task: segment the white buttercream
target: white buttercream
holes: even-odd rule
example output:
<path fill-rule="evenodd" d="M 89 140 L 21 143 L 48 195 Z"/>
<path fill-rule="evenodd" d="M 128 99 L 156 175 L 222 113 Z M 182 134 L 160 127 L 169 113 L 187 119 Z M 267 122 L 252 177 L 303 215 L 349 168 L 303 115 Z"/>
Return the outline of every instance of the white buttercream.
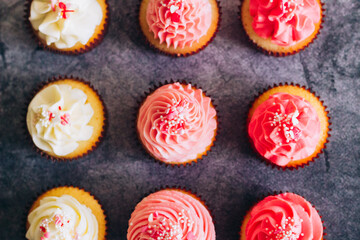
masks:
<path fill-rule="evenodd" d="M 88 207 L 79 203 L 76 199 L 68 195 L 63 195 L 60 197 L 46 197 L 40 201 L 40 205 L 29 214 L 28 219 L 29 227 L 26 234 L 26 238 L 30 240 L 52 239 L 67 240 L 98 240 L 98 224 L 96 218 Z"/>
<path fill-rule="evenodd" d="M 55 44 L 58 49 L 70 48 L 80 41 L 84 46 L 93 35 L 97 26 L 101 23 L 103 16 L 101 7 L 97 0 L 64 0 L 58 1 L 54 8 L 52 8 L 51 0 L 33 0 L 31 4 L 30 13 L 30 17 L 29 19 L 34 29 L 37 31 L 40 38 L 46 41 L 47 45 Z M 58 5 L 60 2 L 65 4 L 68 10 L 72 10 L 74 12 L 66 12 L 66 19 L 63 18 L 62 10 Z"/>
<path fill-rule="evenodd" d="M 73 88 L 69 85 L 65 84 L 54 84 L 40 91 L 29 104 L 27 116 L 27 127 L 35 145 L 42 150 L 54 153 L 59 156 L 64 156 L 74 151 L 79 146 L 78 141 L 87 141 L 92 135 L 93 131 L 93 127 L 88 125 L 88 124 L 92 117 L 94 112 L 90 104 L 86 103 L 87 97 L 85 93 L 79 89 Z"/>

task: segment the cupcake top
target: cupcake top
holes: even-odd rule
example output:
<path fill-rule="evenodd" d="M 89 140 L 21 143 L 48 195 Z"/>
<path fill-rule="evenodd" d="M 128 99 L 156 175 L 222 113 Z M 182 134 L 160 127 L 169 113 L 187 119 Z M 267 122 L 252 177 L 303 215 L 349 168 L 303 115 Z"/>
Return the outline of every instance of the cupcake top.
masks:
<path fill-rule="evenodd" d="M 35 145 L 40 149 L 47 152 L 53 153 L 58 156 L 64 156 L 74 151 L 79 146 L 78 141 L 87 141 L 92 135 L 93 131 L 93 127 L 88 124 L 94 113 L 93 109 L 89 103 L 86 103 L 87 99 L 87 95 L 82 90 L 74 88 L 66 84 L 53 84 L 39 91 L 30 103 L 27 115 L 27 126 L 30 134 Z"/>
<path fill-rule="evenodd" d="M 79 203 L 76 199 L 68 195 L 63 195 L 60 197 L 46 197 L 40 200 L 40 205 L 31 212 L 28 217 L 29 227 L 25 237 L 30 240 L 64 239 L 98 240 L 98 224 L 96 218 L 88 207 Z"/>
<path fill-rule="evenodd" d="M 136 207 L 131 216 L 127 237 L 128 240 L 211 240 L 215 240 L 215 231 L 211 216 L 208 211 L 200 201 L 190 195 L 180 191 L 168 189 L 151 194 L 140 202 Z"/>
<path fill-rule="evenodd" d="M 146 98 L 139 111 L 137 123 L 137 129 L 141 140 L 146 148 L 155 158 L 168 163 L 180 163 L 196 159 L 198 154 L 205 152 L 212 143 L 217 126 L 216 115 L 216 111 L 211 103 L 211 99 L 205 96 L 201 89 L 196 89 L 189 84 L 185 85 L 178 83 L 163 85 Z"/>
<path fill-rule="evenodd" d="M 169 48 L 171 46 L 176 47 L 183 48 L 186 46 L 191 46 L 207 33 L 212 21 L 212 12 L 209 0 L 149 0 L 146 16 L 147 21 L 150 31 L 154 33 L 154 38 L 159 39 L 161 43 L 165 42 Z"/>
<path fill-rule="evenodd" d="M 281 166 L 286 166 L 289 162 L 307 158 L 314 153 L 319 141 L 321 133 L 320 121 L 316 111 L 304 98 L 286 93 L 277 93 L 272 95 L 258 107 L 255 110 L 250 120 L 248 131 L 249 135 L 253 142 L 256 149 L 261 155 L 275 164 Z"/>
<path fill-rule="evenodd" d="M 320 22 L 321 16 L 321 9 L 317 0 L 250 0 L 250 13 L 253 18 L 252 26 L 255 32 L 262 38 L 271 38 L 272 42 L 281 46 L 291 46 L 309 37 L 315 30 L 315 24 Z"/>
<path fill-rule="evenodd" d="M 246 240 L 251 240 L 255 239 L 262 240 L 275 240 L 279 239 L 304 240 L 321 240 L 323 235 L 323 228 L 320 216 L 314 207 L 310 203 L 300 196 L 292 193 L 278 194 L 280 195 L 266 197 L 266 198 L 253 207 L 250 213 L 250 218 L 246 226 Z"/>
<path fill-rule="evenodd" d="M 103 16 L 102 10 L 100 4 L 95 0 L 32 0 L 30 11 L 30 17 L 29 19 L 35 31 L 38 31 L 38 36 L 45 41 L 47 45 L 55 44 L 56 48 L 61 49 L 70 48 L 79 42 L 84 45 L 88 42 L 95 32 L 95 28 L 101 23 Z"/>

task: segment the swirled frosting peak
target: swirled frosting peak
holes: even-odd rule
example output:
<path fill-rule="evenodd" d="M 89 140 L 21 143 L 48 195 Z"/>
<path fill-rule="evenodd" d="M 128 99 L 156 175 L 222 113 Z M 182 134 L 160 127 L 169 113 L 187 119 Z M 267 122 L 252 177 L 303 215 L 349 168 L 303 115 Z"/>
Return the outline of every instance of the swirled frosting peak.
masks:
<path fill-rule="evenodd" d="M 29 227 L 25 237 L 30 240 L 50 240 L 54 239 L 65 240 L 98 240 L 98 224 L 96 219 L 91 210 L 84 205 L 80 204 L 76 199 L 68 195 L 64 195 L 60 197 L 46 197 L 40 201 L 40 205 L 31 212 L 28 217 Z"/>
<path fill-rule="evenodd" d="M 150 0 L 148 6 L 146 16 L 147 21 L 150 31 L 154 33 L 155 39 L 159 39 L 161 43 L 165 42 L 169 48 L 171 45 L 175 48 L 179 47 L 183 48 L 186 46 L 192 46 L 193 43 L 197 41 L 206 34 L 211 24 L 212 18 L 211 4 L 210 4 L 209 0 Z"/>
<path fill-rule="evenodd" d="M 74 151 L 79 146 L 78 141 L 87 141 L 92 135 L 93 131 L 93 127 L 88 124 L 92 117 L 94 112 L 90 104 L 85 102 L 88 100 L 86 95 L 82 90 L 74 88 L 66 84 L 54 84 L 40 91 L 31 102 L 28 108 L 27 119 L 27 126 L 35 145 L 42 150 L 53 153 L 58 156 L 64 156 Z"/>
<path fill-rule="evenodd" d="M 131 216 L 127 237 L 128 240 L 211 240 L 215 240 L 215 231 L 211 216 L 203 204 L 193 197 L 185 193 L 175 190 L 163 190 L 152 194 L 142 200 L 136 207 Z"/>
<path fill-rule="evenodd" d="M 320 217 L 315 208 L 311 206 L 311 204 L 302 197 L 292 193 L 286 193 L 274 196 L 269 196 L 254 206 L 250 213 L 250 218 L 246 226 L 245 235 L 246 233 L 246 240 L 321 240 L 323 235 L 323 228 Z"/>
<path fill-rule="evenodd" d="M 140 108 L 138 116 L 137 128 L 141 141 L 149 152 L 156 158 L 165 162 L 180 163 L 196 159 L 198 154 L 205 152 L 207 148 L 212 143 L 217 125 L 215 108 L 211 105 L 211 99 L 203 94 L 202 90 L 193 88 L 191 85 L 183 85 L 179 83 L 175 83 L 162 86 L 148 96 Z"/>
<path fill-rule="evenodd" d="M 304 99 L 298 96 L 285 93 L 276 93 L 258 107 L 254 112 L 251 118 L 248 128 L 248 132 L 258 152 L 267 159 L 280 166 L 286 166 L 289 162 L 307 158 L 313 154 L 320 138 L 320 121 L 315 109 Z"/>
<path fill-rule="evenodd" d="M 252 26 L 254 30 L 260 37 L 267 38 L 271 38 L 273 43 L 282 46 L 291 46 L 307 38 L 315 31 L 315 24 L 319 23 L 321 16 L 321 10 L 317 0 L 250 0 L 250 13 L 253 18 Z"/>
<path fill-rule="evenodd" d="M 73 47 L 76 43 L 80 42 L 85 46 L 95 32 L 95 28 L 101 23 L 103 16 L 101 7 L 97 0 L 33 0 L 31 4 L 30 13 L 30 17 L 29 19 L 35 31 L 38 31 L 38 36 L 45 41 L 47 45 L 55 44 L 56 48 L 61 49 Z"/>

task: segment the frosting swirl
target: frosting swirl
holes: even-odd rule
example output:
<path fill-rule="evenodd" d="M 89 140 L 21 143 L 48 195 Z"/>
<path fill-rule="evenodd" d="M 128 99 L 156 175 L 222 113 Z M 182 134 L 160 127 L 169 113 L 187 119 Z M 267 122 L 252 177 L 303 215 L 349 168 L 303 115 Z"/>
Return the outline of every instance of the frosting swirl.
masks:
<path fill-rule="evenodd" d="M 179 47 L 183 48 L 187 46 L 191 47 L 193 43 L 199 41 L 200 38 L 205 35 L 210 27 L 212 18 L 211 4 L 210 4 L 209 0 L 150 0 L 147 9 L 146 17 L 149 28 L 150 31 L 154 33 L 154 38 L 160 40 L 160 43 L 166 42 L 167 47 L 173 46 L 175 48 Z"/>
<path fill-rule="evenodd" d="M 74 151 L 79 146 L 78 141 L 87 141 L 92 135 L 93 131 L 93 127 L 88 124 L 92 117 L 94 112 L 90 104 L 85 102 L 88 100 L 86 95 L 82 90 L 74 88 L 66 84 L 54 84 L 45 88 L 38 93 L 30 103 L 27 115 L 27 127 L 35 145 L 42 150 L 56 154 L 58 156 L 64 156 Z"/>
<path fill-rule="evenodd" d="M 277 93 L 272 95 L 255 110 L 251 118 L 248 128 L 248 132 L 257 150 L 261 155 L 275 164 L 281 166 L 286 166 L 289 162 L 307 158 L 313 154 L 320 139 L 321 132 L 320 125 L 320 121 L 315 109 L 304 98 L 286 93 Z"/>
<path fill-rule="evenodd" d="M 211 240 L 215 240 L 215 231 L 211 216 L 202 203 L 190 195 L 176 190 L 164 190 L 151 194 L 142 200 L 136 207 L 129 221 L 129 226 L 127 236 L 127 240 Z"/>
<path fill-rule="evenodd" d="M 46 197 L 40 200 L 40 205 L 29 214 L 28 219 L 29 227 L 26 234 L 26 238 L 30 240 L 45 240 L 50 239 L 73 240 L 81 239 L 84 240 L 98 240 L 98 224 L 96 218 L 88 207 L 79 203 L 76 199 L 68 195 L 63 195 L 60 197 Z"/>
<path fill-rule="evenodd" d="M 211 103 L 211 99 L 203 94 L 202 90 L 193 88 L 190 84 L 186 85 L 182 85 L 179 83 L 175 83 L 162 86 L 149 95 L 143 104 L 140 108 L 138 116 L 137 127 L 140 138 L 147 150 L 156 158 L 165 162 L 180 163 L 190 160 L 196 159 L 198 154 L 205 152 L 208 146 L 210 146 L 213 140 L 217 126 L 216 116 L 216 112 Z"/>
<path fill-rule="evenodd" d="M 70 48 L 79 42 L 85 46 L 95 32 L 95 28 L 101 23 L 103 16 L 101 7 L 97 0 L 33 0 L 31 4 L 30 13 L 30 17 L 29 19 L 35 31 L 39 31 L 38 36 L 45 41 L 47 45 L 55 44 L 56 48 L 61 49 Z"/>
<path fill-rule="evenodd" d="M 291 46 L 309 37 L 315 30 L 315 24 L 319 23 L 321 16 L 321 10 L 317 0 L 250 0 L 250 14 L 253 18 L 252 26 L 255 32 L 262 38 L 271 38 L 272 42 L 281 46 Z"/>
<path fill-rule="evenodd" d="M 284 240 L 321 240 L 323 235 L 323 228 L 320 216 L 319 215 L 314 207 L 312 207 L 310 203 L 300 196 L 292 193 L 285 193 L 279 195 L 266 197 L 266 198 L 253 207 L 250 213 L 250 218 L 246 226 L 246 240 L 275 240 L 279 239 Z"/>

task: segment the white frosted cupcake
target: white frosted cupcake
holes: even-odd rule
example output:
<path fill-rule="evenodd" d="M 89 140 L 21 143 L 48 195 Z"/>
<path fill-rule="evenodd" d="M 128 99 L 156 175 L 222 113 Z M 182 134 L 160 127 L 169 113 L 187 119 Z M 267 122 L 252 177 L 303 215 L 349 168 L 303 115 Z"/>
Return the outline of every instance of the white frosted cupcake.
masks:
<path fill-rule="evenodd" d="M 62 78 L 46 83 L 30 102 L 26 118 L 27 126 L 29 133 L 34 144 L 41 153 L 45 154 L 53 159 L 62 160 L 69 160 L 83 156 L 95 149 L 102 138 L 105 127 L 105 107 L 100 97 L 94 89 L 87 83 L 78 79 L 71 79 Z"/>
<path fill-rule="evenodd" d="M 79 54 L 89 51 L 101 42 L 106 31 L 108 20 L 108 5 L 106 0 L 28 0 L 27 10 L 28 16 L 27 18 L 36 37 L 40 46 L 53 51 L 68 54 Z"/>
<path fill-rule="evenodd" d="M 41 195 L 34 203 L 31 208 L 27 220 L 27 227 L 26 238 L 29 240 L 75 239 L 88 240 L 101 240 L 105 239 L 106 233 L 106 218 L 100 204 L 98 202 L 90 193 L 78 188 L 64 186 L 66 187 L 58 187 L 50 190 Z"/>

